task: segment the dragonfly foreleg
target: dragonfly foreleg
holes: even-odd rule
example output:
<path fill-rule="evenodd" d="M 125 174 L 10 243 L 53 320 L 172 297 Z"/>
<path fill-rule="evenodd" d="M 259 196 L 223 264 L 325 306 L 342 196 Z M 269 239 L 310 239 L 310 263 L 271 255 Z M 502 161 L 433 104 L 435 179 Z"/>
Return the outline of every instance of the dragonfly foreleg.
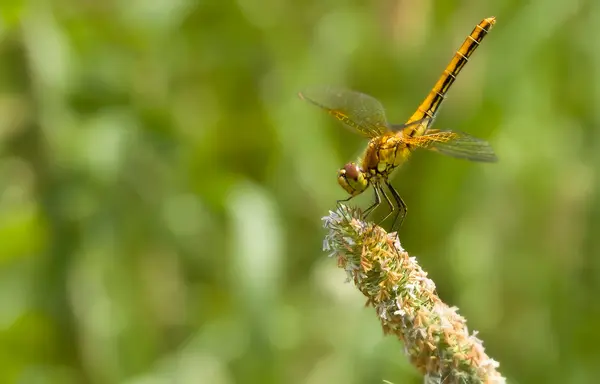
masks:
<path fill-rule="evenodd" d="M 373 188 L 375 192 L 375 202 L 363 212 L 363 217 L 367 217 L 375 208 L 381 204 L 381 200 L 379 192 L 379 187 L 376 183 L 375 185 L 374 183 Z"/>
<path fill-rule="evenodd" d="M 397 230 L 402 224 L 407 213 L 407 207 L 405 203 L 399 194 L 389 182 L 385 182 L 392 195 L 397 204 L 398 210 L 394 218 L 393 224 L 391 228 L 391 231 Z M 398 223 L 398 218 L 400 220 Z"/>
<path fill-rule="evenodd" d="M 390 199 L 381 186 L 380 185 L 381 191 L 389 206 L 390 210 L 390 211 L 383 219 L 379 221 L 379 224 L 383 223 L 389 216 L 393 214 L 395 210 L 395 206 L 392 203 Z"/>
<path fill-rule="evenodd" d="M 351 196 L 345 199 L 341 199 L 336 201 L 336 205 L 340 208 L 342 207 L 342 203 L 347 202 L 356 196 L 351 195 Z"/>

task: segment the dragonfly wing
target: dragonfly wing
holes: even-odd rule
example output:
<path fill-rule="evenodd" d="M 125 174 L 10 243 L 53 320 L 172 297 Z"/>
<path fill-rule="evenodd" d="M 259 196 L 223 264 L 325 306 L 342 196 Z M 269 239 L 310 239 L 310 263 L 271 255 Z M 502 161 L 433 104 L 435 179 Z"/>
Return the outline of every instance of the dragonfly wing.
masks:
<path fill-rule="evenodd" d="M 433 151 L 438 152 L 447 156 L 480 162 L 496 162 L 497 158 L 492 148 L 488 142 L 465 133 L 456 131 L 428 130 L 422 136 L 411 138 L 405 138 L 408 144 Z"/>
<path fill-rule="evenodd" d="M 382 104 L 376 99 L 368 95 L 347 89 L 329 86 L 325 87 L 310 88 L 299 93 L 299 97 L 313 104 L 322 108 L 337 119 L 353 130 L 367 137 L 377 137 L 389 131 L 389 127 Z"/>

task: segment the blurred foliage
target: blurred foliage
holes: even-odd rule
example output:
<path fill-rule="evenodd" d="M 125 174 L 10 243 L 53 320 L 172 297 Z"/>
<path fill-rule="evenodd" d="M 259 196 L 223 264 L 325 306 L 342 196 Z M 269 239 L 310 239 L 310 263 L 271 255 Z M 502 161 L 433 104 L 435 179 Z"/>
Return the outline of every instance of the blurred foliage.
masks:
<path fill-rule="evenodd" d="M 371 94 L 382 101 L 392 122 L 404 122 L 425 96 L 462 40 L 483 17 L 494 16 L 499 20 L 454 85 L 436 123 L 439 128 L 458 129 L 490 140 L 501 159 L 497 165 L 475 164 L 418 152 L 393 180 L 410 208 L 400 235 L 404 247 L 419 258 L 445 302 L 458 306 L 510 382 L 591 383 L 599 377 L 600 234 L 600 52 L 593 40 L 600 27 L 600 3 L 591 0 L 467 1 L 418 0 L 346 1 L 239 0 L 235 2 L 176 0 L 132 1 L 2 0 L 0 10 L 0 306 L 0 383 L 377 383 L 385 379 L 398 383 L 421 383 L 396 339 L 384 338 L 372 311 L 363 308 L 364 300 L 321 249 L 324 232 L 320 220 L 344 194 L 334 178 L 338 169 L 365 144 L 319 110 L 296 98 L 297 91 L 314 84 L 339 84 Z M 366 194 L 355 202 L 364 207 L 373 196 Z"/>

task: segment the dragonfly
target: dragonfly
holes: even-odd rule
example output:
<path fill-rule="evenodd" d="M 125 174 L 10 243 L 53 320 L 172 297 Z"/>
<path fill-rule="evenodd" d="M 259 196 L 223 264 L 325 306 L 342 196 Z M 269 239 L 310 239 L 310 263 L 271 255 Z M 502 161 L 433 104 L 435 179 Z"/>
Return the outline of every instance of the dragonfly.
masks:
<path fill-rule="evenodd" d="M 463 132 L 430 128 L 446 94 L 465 64 L 495 23 L 495 17 L 490 17 L 483 20 L 478 24 L 456 52 L 433 88 L 406 123 L 402 124 L 391 124 L 387 121 L 385 110 L 381 102 L 371 96 L 356 91 L 332 86 L 312 88 L 299 93 L 300 98 L 323 109 L 353 131 L 369 139 L 368 145 L 356 162 L 349 162 L 337 172 L 337 181 L 349 195 L 347 199 L 339 200 L 338 205 L 359 195 L 372 186 L 374 190 L 375 202 L 362 213 L 365 218 L 382 203 L 382 196 L 391 210 L 379 223 L 383 222 L 395 212 L 391 231 L 397 230 L 402 224 L 407 214 L 407 207 L 400 195 L 390 182 L 391 174 L 406 161 L 415 149 L 424 149 L 452 157 L 478 162 L 496 162 L 497 158 L 492 148 L 488 142 Z"/>

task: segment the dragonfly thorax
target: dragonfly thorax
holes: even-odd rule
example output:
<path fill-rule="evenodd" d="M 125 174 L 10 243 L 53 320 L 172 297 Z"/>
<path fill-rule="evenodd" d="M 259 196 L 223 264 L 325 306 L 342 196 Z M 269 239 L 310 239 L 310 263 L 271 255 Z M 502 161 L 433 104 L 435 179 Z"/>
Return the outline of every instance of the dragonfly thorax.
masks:
<path fill-rule="evenodd" d="M 369 182 L 365 172 L 355 163 L 352 162 L 347 164 L 342 168 L 338 172 L 338 182 L 350 195 L 355 196 L 363 192 L 368 186 Z"/>

